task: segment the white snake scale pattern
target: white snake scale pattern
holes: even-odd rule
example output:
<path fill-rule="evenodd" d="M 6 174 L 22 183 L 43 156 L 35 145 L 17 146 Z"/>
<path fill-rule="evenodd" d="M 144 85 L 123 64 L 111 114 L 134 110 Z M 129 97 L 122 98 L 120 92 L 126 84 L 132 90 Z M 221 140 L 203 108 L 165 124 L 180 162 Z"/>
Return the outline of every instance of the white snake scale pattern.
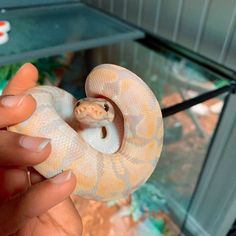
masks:
<path fill-rule="evenodd" d="M 77 184 L 75 193 L 83 197 L 91 199 L 104 201 L 114 199 L 123 198 L 135 190 L 149 178 L 155 168 L 161 153 L 163 141 L 163 121 L 160 108 L 155 96 L 149 88 L 137 75 L 122 67 L 109 64 L 104 64 L 94 68 L 87 78 L 85 86 L 87 96 L 108 98 L 119 108 L 122 114 L 124 123 L 123 128 L 123 138 L 120 148 L 115 153 L 109 154 L 103 153 L 90 146 L 69 124 L 74 120 L 73 110 L 76 102 L 75 98 L 64 90 L 51 86 L 39 86 L 27 91 L 37 100 L 37 108 L 33 115 L 27 120 L 9 128 L 12 131 L 28 135 L 50 138 L 52 146 L 52 151 L 48 159 L 34 168 L 45 177 L 51 177 L 66 169 L 71 169 L 77 178 Z"/>

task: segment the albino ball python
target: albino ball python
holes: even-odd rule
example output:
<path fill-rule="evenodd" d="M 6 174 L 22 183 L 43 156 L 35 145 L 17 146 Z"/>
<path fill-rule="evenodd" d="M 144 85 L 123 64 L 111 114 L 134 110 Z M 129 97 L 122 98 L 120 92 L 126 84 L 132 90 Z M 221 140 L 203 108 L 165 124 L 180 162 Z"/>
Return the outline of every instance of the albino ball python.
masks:
<path fill-rule="evenodd" d="M 8 128 L 12 131 L 34 136 L 46 137 L 51 139 L 52 150 L 48 159 L 34 168 L 45 177 L 51 177 L 67 169 L 71 169 L 77 178 L 76 194 L 86 198 L 103 201 L 125 197 L 135 190 L 147 180 L 155 168 L 161 152 L 163 140 L 163 122 L 160 108 L 155 96 L 146 84 L 138 76 L 126 69 L 115 65 L 106 64 L 95 67 L 87 78 L 85 87 L 88 98 L 77 101 L 72 95 L 61 89 L 51 86 L 40 86 L 27 91 L 37 100 L 37 109 L 28 120 Z"/>

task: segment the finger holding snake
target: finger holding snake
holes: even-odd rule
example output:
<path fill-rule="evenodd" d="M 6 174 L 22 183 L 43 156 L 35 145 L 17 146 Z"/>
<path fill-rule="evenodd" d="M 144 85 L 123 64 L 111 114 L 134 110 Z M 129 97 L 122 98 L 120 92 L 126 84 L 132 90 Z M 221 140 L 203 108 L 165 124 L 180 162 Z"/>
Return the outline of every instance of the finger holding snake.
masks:
<path fill-rule="evenodd" d="M 36 109 L 36 100 L 30 95 L 25 94 L 25 91 L 35 86 L 37 81 L 37 69 L 32 65 L 27 62 L 10 82 L 0 97 L 0 171 L 0 235 L 10 235 L 14 234 L 21 235 L 54 235 L 59 232 L 64 235 L 63 230 L 77 235 L 81 235 L 82 226 L 80 218 L 69 196 L 75 187 L 76 181 L 75 177 L 72 172 L 67 171 L 48 180 L 47 181 L 35 172 L 33 180 L 34 185 L 30 186 L 29 177 L 26 171 L 26 167 L 38 164 L 45 161 L 51 150 L 49 139 L 37 136 L 33 137 L 28 135 L 6 131 L 7 127 L 28 119 Z M 55 227 L 55 222 L 59 223 L 60 227 Z M 69 226 L 65 223 L 69 221 L 72 222 Z M 65 214 L 62 217 L 61 211 Z"/>

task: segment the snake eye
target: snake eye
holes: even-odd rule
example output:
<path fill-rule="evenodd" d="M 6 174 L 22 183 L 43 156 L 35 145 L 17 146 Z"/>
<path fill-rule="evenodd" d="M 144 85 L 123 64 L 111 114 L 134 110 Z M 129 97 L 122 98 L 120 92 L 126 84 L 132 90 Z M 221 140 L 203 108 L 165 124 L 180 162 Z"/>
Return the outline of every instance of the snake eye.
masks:
<path fill-rule="evenodd" d="M 108 104 L 105 103 L 104 106 L 105 111 L 108 112 L 109 111 L 109 107 Z"/>
<path fill-rule="evenodd" d="M 77 108 L 80 104 L 80 102 L 77 102 L 76 105 Z"/>

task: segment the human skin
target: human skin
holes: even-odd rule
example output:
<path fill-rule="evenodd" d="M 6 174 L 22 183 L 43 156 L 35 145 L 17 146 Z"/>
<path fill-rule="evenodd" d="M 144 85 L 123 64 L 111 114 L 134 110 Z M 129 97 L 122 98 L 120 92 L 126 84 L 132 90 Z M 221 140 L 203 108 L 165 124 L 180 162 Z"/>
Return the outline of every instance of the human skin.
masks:
<path fill-rule="evenodd" d="M 24 91 L 35 86 L 38 78 L 38 70 L 31 64 L 27 63 L 22 67 L 8 84 L 0 98 L 0 195 L 0 236 L 11 235 L 27 236 L 48 235 L 62 236 L 66 235 L 77 236 L 82 235 L 82 224 L 81 219 L 70 197 L 76 185 L 76 180 L 74 174 L 68 171 L 46 180 L 31 167 L 42 162 L 47 158 L 51 150 L 50 141 L 39 137 L 31 137 L 7 131 L 6 127 L 23 121 L 30 117 L 34 111 L 36 106 L 35 100 L 30 96 L 23 96 Z M 30 169 L 30 176 L 27 175 L 27 169 Z"/>

